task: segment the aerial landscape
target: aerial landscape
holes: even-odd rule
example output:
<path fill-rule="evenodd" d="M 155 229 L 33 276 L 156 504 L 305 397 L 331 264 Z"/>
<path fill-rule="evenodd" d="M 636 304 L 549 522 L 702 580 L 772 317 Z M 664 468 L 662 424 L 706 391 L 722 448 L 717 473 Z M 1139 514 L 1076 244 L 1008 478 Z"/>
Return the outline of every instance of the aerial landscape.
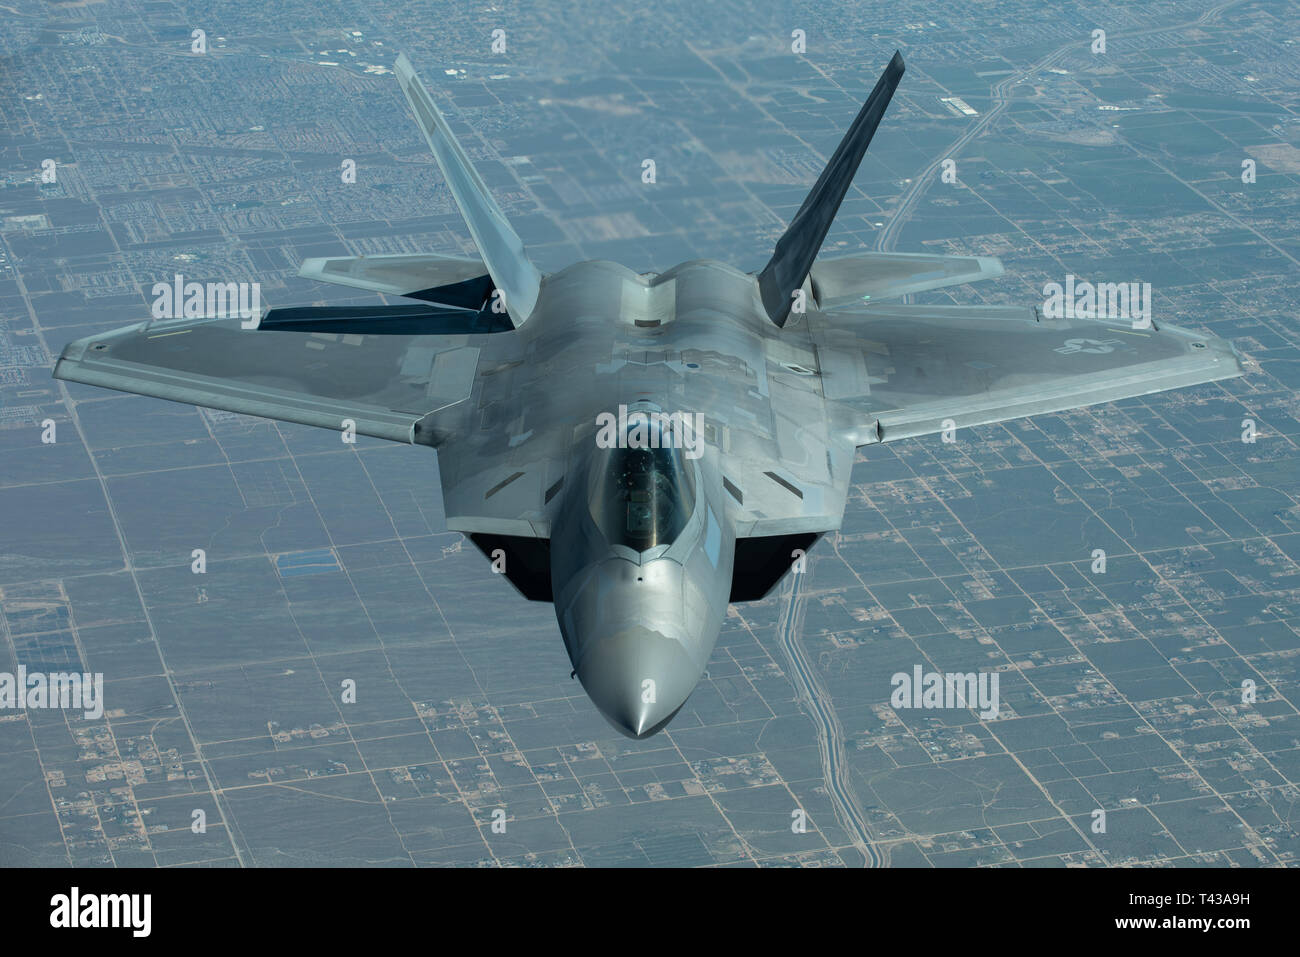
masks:
<path fill-rule="evenodd" d="M 1300 863 L 1300 8 L 1274 3 L 38 2 L 0 10 L 0 867 L 1293 867 Z M 780 448 L 689 490 L 754 535 L 826 533 L 796 542 L 768 582 L 722 584 L 715 644 L 656 706 L 628 712 L 583 661 L 579 598 L 514 548 L 519 529 L 493 511 L 579 499 L 563 471 L 474 473 L 446 437 L 451 419 L 421 418 L 437 407 L 510 437 L 503 461 L 517 462 L 542 402 L 508 405 L 510 339 L 528 329 L 523 259 L 498 269 L 496 204 L 541 277 L 602 259 L 632 277 L 710 259 L 709 284 L 777 264 L 789 226 L 879 81 L 887 110 L 822 242 L 809 284 L 779 288 L 767 335 L 765 390 L 814 388 L 866 415 L 841 457 L 802 404 L 798 431 L 754 429 Z M 176 354 L 186 319 L 211 314 L 213 287 L 236 289 L 264 328 L 233 334 L 266 381 L 291 375 L 274 342 L 304 342 L 324 362 L 387 347 L 348 321 L 460 322 L 435 292 L 472 297 L 466 323 L 502 350 L 413 346 L 391 362 L 405 376 L 418 357 L 421 410 L 341 426 L 312 410 L 283 421 L 85 384 L 107 333 L 150 320 L 157 353 Z M 1011 385 L 1037 387 L 1170 341 L 1184 366 L 1163 380 L 1144 365 L 1141 380 L 968 419 L 905 420 L 905 377 L 991 382 L 1013 350 L 988 336 L 1019 323 L 1051 347 Z M 821 262 L 925 255 L 928 270 L 912 285 L 863 285 L 832 303 L 832 284 L 853 285 Z M 480 220 L 452 175 L 421 96 L 435 104 L 490 196 Z M 439 280 L 402 286 L 373 279 L 369 257 L 445 257 Z M 28 675 L 86 675 L 75 700 L 14 702 Z M 709 414 L 675 468 L 750 431 Z M 950 363 L 908 370 L 898 336 L 951 350 Z M 568 408 L 595 378 L 551 375 L 543 384 Z M 691 528 L 716 570 L 719 535 L 712 509 Z M 634 306 L 625 280 L 621 311 L 659 326 L 653 292 Z M 713 374 L 714 350 L 658 360 Z M 535 540 L 577 541 L 530 512 Z M 206 312 L 188 311 L 187 283 L 207 284 Z M 824 489 L 792 462 L 810 447 Z M 700 267 L 675 274 L 678 308 Z"/>

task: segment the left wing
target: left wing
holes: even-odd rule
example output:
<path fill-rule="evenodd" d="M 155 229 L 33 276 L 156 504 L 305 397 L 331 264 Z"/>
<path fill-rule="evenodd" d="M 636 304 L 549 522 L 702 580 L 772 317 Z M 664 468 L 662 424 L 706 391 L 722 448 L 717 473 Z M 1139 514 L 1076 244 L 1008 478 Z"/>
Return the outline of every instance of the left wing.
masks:
<path fill-rule="evenodd" d="M 1060 411 L 1239 376 L 1244 372 L 1231 343 L 1161 323 L 1146 329 L 1134 329 L 1129 322 L 1088 319 L 1047 319 L 1037 309 L 993 306 L 890 306 L 857 307 L 831 314 L 808 313 L 825 395 L 875 420 L 875 435 L 859 438 L 858 445 L 941 432 L 947 419 L 957 428 L 987 424 L 1023 416 Z"/>
<path fill-rule="evenodd" d="M 358 433 L 408 444 L 421 439 L 417 425 L 423 417 L 468 398 L 473 386 L 479 351 L 468 336 L 373 335 L 279 332 L 242 328 L 240 319 L 201 319 L 146 322 L 73 341 L 65 348 L 53 371 L 56 378 L 191 404 L 342 431 L 350 419 Z"/>

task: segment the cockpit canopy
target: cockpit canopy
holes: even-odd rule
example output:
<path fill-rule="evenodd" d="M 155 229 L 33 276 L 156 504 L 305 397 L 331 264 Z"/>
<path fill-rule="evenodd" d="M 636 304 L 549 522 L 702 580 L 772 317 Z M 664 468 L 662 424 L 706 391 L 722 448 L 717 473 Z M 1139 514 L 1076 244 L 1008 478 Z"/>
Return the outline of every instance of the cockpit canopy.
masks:
<path fill-rule="evenodd" d="M 670 429 L 660 429 L 656 421 L 647 429 L 646 419 L 628 415 L 628 427 L 619 443 L 628 447 L 598 450 L 594 464 L 589 506 L 593 519 L 610 544 L 622 545 L 643 552 L 657 546 L 671 544 L 684 527 L 695 506 L 695 485 L 691 468 L 677 445 Z"/>

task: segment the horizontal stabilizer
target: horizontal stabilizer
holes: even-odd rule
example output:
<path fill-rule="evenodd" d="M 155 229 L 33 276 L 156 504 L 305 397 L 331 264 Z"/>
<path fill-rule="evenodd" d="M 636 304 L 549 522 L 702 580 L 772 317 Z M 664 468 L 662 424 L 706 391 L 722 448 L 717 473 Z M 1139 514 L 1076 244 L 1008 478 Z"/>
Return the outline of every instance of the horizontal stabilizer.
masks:
<path fill-rule="evenodd" d="M 871 252 L 815 261 L 810 274 L 814 296 L 818 309 L 829 310 L 884 299 L 997 277 L 1003 274 L 1003 266 L 997 258 L 987 257 Z"/>
<path fill-rule="evenodd" d="M 533 311 L 540 290 L 541 274 L 528 259 L 520 239 L 511 226 L 481 177 L 473 167 L 405 55 L 400 55 L 395 64 L 395 72 L 417 121 L 435 157 L 490 275 L 504 296 L 506 308 L 516 327 L 522 325 Z"/>
<path fill-rule="evenodd" d="M 493 313 L 490 309 L 476 310 L 435 306 L 396 305 L 390 306 L 295 307 L 270 309 L 261 319 L 257 327 L 261 331 L 280 331 L 353 335 L 473 335 L 512 331 L 513 327 L 506 315 Z"/>
<path fill-rule="evenodd" d="M 399 254 L 367 256 L 305 259 L 299 271 L 299 277 L 390 295 L 419 298 L 417 293 L 432 288 L 461 282 L 485 275 L 488 271 L 482 260 L 457 258 L 425 254 Z"/>

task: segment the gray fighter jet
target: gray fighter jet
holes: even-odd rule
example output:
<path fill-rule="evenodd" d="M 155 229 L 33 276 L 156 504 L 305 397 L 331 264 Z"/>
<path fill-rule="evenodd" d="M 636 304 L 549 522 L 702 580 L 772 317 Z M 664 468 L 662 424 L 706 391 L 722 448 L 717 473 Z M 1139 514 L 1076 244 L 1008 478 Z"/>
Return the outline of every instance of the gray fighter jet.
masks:
<path fill-rule="evenodd" d="M 466 534 L 527 599 L 552 602 L 575 673 L 602 714 L 624 734 L 643 738 L 663 728 L 684 704 L 707 666 L 729 603 L 763 599 L 821 535 L 840 527 L 857 448 L 1238 376 L 1242 370 L 1228 342 L 1165 325 L 1049 318 L 1033 307 L 893 305 L 882 300 L 1000 275 L 1001 263 L 982 257 L 879 253 L 817 258 L 822 242 L 905 68 L 897 52 L 760 273 L 705 259 L 646 274 L 606 260 L 579 262 L 551 275 L 541 275 L 404 56 L 396 62 L 397 77 L 482 258 L 406 255 L 307 260 L 301 276 L 414 300 L 412 305 L 273 308 L 256 323 L 230 319 L 152 320 L 69 343 L 55 367 L 58 378 L 187 403 L 436 448 L 448 527 Z"/>

